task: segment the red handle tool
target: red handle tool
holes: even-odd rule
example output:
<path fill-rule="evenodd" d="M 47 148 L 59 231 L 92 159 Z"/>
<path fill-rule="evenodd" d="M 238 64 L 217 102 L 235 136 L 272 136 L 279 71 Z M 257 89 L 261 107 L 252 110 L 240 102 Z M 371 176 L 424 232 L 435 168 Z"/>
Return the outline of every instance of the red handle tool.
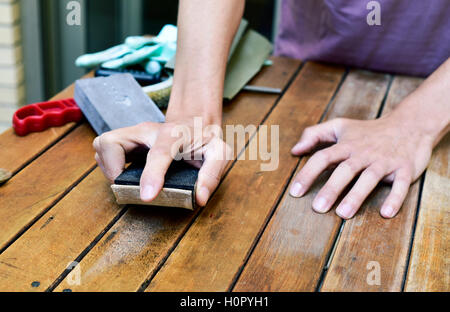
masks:
<path fill-rule="evenodd" d="M 83 115 L 80 109 L 72 98 L 71 99 L 67 99 L 30 104 L 18 109 L 13 116 L 13 127 L 17 135 L 22 136 L 26 135 L 31 132 L 40 132 L 50 127 L 61 126 L 70 122 L 77 122 L 82 119 Z"/>

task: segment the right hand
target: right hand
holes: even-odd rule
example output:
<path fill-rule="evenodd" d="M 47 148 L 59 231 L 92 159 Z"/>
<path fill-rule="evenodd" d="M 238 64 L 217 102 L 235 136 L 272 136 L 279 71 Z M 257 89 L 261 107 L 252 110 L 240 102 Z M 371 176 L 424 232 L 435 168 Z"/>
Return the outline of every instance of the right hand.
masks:
<path fill-rule="evenodd" d="M 112 182 L 119 176 L 124 169 L 126 163 L 136 156 L 136 152 L 141 151 L 147 152 L 147 161 L 140 181 L 141 189 L 141 201 L 150 202 L 156 198 L 163 186 L 166 172 L 178 151 L 184 155 L 195 154 L 200 157 L 194 158 L 202 160 L 186 160 L 192 165 L 200 169 L 196 189 L 196 201 L 200 206 L 204 206 L 219 183 L 231 156 L 230 148 L 217 136 L 204 137 L 203 143 L 197 147 L 195 142 L 187 142 L 174 135 L 174 128 L 181 127 L 192 129 L 190 121 L 184 124 L 165 122 L 167 123 L 157 123 L 147 122 L 130 127 L 114 130 L 103 134 L 95 139 L 93 144 L 96 151 L 95 159 L 106 177 Z"/>

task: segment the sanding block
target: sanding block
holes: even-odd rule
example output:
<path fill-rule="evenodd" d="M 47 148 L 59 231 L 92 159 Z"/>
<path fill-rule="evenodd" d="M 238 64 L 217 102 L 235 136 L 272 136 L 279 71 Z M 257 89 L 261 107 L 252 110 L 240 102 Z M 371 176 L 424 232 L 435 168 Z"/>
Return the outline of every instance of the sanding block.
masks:
<path fill-rule="evenodd" d="M 164 206 L 184 208 L 194 210 L 196 206 L 195 199 L 195 186 L 198 175 L 198 170 L 182 161 L 174 161 L 171 165 L 166 173 L 164 187 L 158 196 L 150 203 L 140 201 L 140 188 L 139 183 L 144 167 L 144 163 L 134 163 L 123 172 L 115 181 L 112 189 L 119 204 L 134 204 Z"/>
<path fill-rule="evenodd" d="M 142 122 L 164 122 L 165 117 L 156 105 L 143 91 L 131 74 L 117 74 L 106 77 L 101 77 L 78 80 L 75 84 L 75 101 L 91 125 L 98 135 L 111 130 L 135 125 Z M 191 166 L 181 161 L 173 161 L 165 177 L 165 183 L 163 189 L 155 200 L 149 203 L 140 201 L 140 179 L 145 163 L 139 162 L 130 165 L 115 181 L 111 187 L 118 203 L 123 204 L 136 204 L 184 208 L 193 210 L 195 206 L 195 185 L 198 175 L 198 169 Z"/>

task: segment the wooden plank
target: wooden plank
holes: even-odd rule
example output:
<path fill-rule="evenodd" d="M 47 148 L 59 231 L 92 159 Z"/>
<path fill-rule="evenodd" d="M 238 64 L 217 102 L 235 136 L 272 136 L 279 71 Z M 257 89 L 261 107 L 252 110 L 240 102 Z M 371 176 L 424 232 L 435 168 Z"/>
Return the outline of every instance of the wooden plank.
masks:
<path fill-rule="evenodd" d="M 450 135 L 447 135 L 435 149 L 426 173 L 414 240 L 413 245 L 405 290 L 408 291 L 422 291 L 445 292 L 450 291 L 450 211 L 449 207 L 450 199 L 450 168 L 449 164 L 450 148 Z"/>
<path fill-rule="evenodd" d="M 83 124 L 55 145 L 30 165 L 23 169 L 7 183 L 0 188 L 0 235 L 0 250 L 4 248 L 11 240 L 25 229 L 37 218 L 41 215 L 71 187 L 89 171 L 95 164 L 92 142 L 95 136 L 88 124 Z"/>
<path fill-rule="evenodd" d="M 165 209 L 130 207 L 123 217 L 113 226 L 103 238 L 82 261 L 80 265 L 83 283 L 79 285 L 69 285 L 67 278 L 54 290 L 61 291 L 68 288 L 74 291 L 137 291 L 142 284 L 158 267 L 172 247 L 180 238 L 199 211 L 193 214 L 178 210 L 174 211 Z M 243 92 L 231 102 L 224 105 L 223 124 L 259 124 L 274 105 L 278 97 L 273 95 Z M 284 88 L 295 72 L 300 64 L 298 61 L 282 58 L 273 58 L 274 66 L 266 67 L 254 80 L 262 85 Z"/>
<path fill-rule="evenodd" d="M 305 127 L 315 123 L 319 120 L 336 89 L 344 72 L 342 68 L 311 63 L 307 63 L 270 115 L 264 124 L 270 128 L 275 125 L 282 125 L 279 129 L 279 167 L 272 171 L 261 171 L 262 160 L 239 160 L 222 183 L 212 200 L 199 216 L 160 270 L 151 281 L 146 291 L 225 291 L 229 289 L 236 275 L 240 270 L 263 226 L 271 213 L 289 178 L 299 161 L 288 152 L 300 133 Z M 267 146 L 271 146 L 270 138 Z M 181 283 L 179 276 L 183 277 Z"/>
<path fill-rule="evenodd" d="M 115 218 L 118 214 L 117 205 L 108 205 L 113 192 L 108 188 L 96 188 L 91 186 L 105 184 L 102 174 L 91 173 L 64 198 L 35 224 L 28 231 L 6 250 L 8 256 L 6 262 L 11 265 L 10 258 L 14 258 L 14 266 L 27 268 L 26 273 L 14 273 L 8 270 L 4 275 L 0 274 L 0 278 L 6 275 L 7 279 L 0 279 L 0 289 L 12 289 L 45 290 L 53 283 L 64 270 L 67 265 L 67 259 L 74 260 L 80 255 L 80 251 L 87 247 L 111 220 L 111 216 L 100 213 L 98 217 L 84 218 L 81 223 L 75 216 L 85 216 L 94 204 L 98 205 L 98 210 L 109 209 L 115 209 Z M 250 118 L 250 122 L 259 123 L 275 103 L 277 96 L 273 95 L 249 93 L 243 93 L 234 101 L 226 105 L 224 115 L 224 123 L 246 123 L 245 118 Z M 265 68 L 258 77 L 260 81 L 268 83 L 273 80 L 274 87 L 283 87 L 289 80 L 299 65 L 298 61 L 275 58 L 273 67 Z M 170 236 L 166 227 L 161 228 L 163 222 L 171 214 L 188 224 L 193 214 L 186 214 L 184 218 L 178 216 L 183 212 L 163 209 L 159 219 L 154 208 L 150 208 L 134 207 L 138 210 L 147 214 L 153 223 L 141 224 L 145 229 L 154 228 L 168 235 L 169 239 L 176 240 L 177 236 Z M 57 217 L 60 221 L 44 232 L 40 228 L 42 220 L 48 220 L 55 216 L 54 211 L 60 211 Z M 131 272 L 139 277 L 139 285 L 147 276 L 145 266 L 144 270 Z M 35 276 L 39 276 L 40 288 L 30 288 L 30 282 Z M 22 246 L 29 246 L 29 251 L 26 259 L 21 256 Z M 85 187 L 83 192 L 77 192 L 84 185 L 88 185 L 92 188 Z M 138 223 L 134 218 L 131 226 L 135 228 Z M 72 236 L 76 237 L 77 244 L 72 245 Z M 182 231 L 183 227 L 173 227 L 178 231 Z M 38 158 L 35 162 L 47 155 L 50 151 Z M 45 242 L 44 246 L 40 249 L 41 241 Z M 79 203 L 89 203 L 86 207 Z M 173 241 L 165 247 L 170 248 Z M 27 168 L 21 172 L 14 179 L 24 172 Z M 75 191 L 78 195 L 70 195 Z M 71 133 L 65 138 L 70 139 Z M 102 202 L 108 203 L 103 207 Z M 91 154 L 88 159 L 93 159 Z M 87 279 L 85 284 L 90 284 Z M 31 262 L 34 266 L 28 266 Z M 110 282 L 114 285 L 114 279 Z M 80 206 L 75 210 L 76 205 Z"/>
<path fill-rule="evenodd" d="M 313 291 L 316 287 L 327 257 L 342 222 L 332 209 L 328 214 L 317 214 L 312 209 L 312 201 L 319 190 L 329 176 L 329 173 L 324 173 L 305 196 L 301 198 L 290 197 L 287 190 L 236 284 L 233 291 Z M 341 117 L 364 119 L 375 118 L 387 88 L 389 77 L 385 75 L 372 73 L 353 69 L 348 75 L 327 113 L 326 119 Z M 303 159 L 297 171 L 298 172 L 307 160 Z M 300 132 L 295 135 L 297 139 Z"/>
<path fill-rule="evenodd" d="M 94 241 L 95 237 L 115 218 L 122 208 L 116 204 L 113 196 L 110 191 L 109 183 L 98 168 L 85 179 L 27 231 L 9 248 L 0 255 L 0 291 L 45 291 L 81 252 Z"/>
<path fill-rule="evenodd" d="M 0 168 L 6 169 L 14 174 L 41 153 L 47 149 L 76 126 L 76 123 L 69 123 L 60 127 L 53 127 L 38 133 L 32 133 L 26 136 L 22 137 L 17 136 L 11 128 L 0 134 L 0 150 L 2 151 L 0 154 Z M 72 84 L 52 98 L 50 100 L 69 98 L 73 97 L 74 85 Z M 89 77 L 93 75 L 92 72 L 84 77 Z"/>
<path fill-rule="evenodd" d="M 416 211 L 419 191 L 420 180 L 412 185 L 399 214 L 394 219 L 383 219 L 379 213 L 380 208 L 391 189 L 390 185 L 381 184 L 366 201 L 358 213 L 353 219 L 346 221 L 332 261 L 323 284 L 322 291 L 401 291 Z M 383 111 L 383 115 L 393 110 L 404 98 L 418 87 L 422 80 L 418 78 L 402 77 L 395 77 Z M 380 279 L 374 279 L 373 275 L 379 267 Z"/>

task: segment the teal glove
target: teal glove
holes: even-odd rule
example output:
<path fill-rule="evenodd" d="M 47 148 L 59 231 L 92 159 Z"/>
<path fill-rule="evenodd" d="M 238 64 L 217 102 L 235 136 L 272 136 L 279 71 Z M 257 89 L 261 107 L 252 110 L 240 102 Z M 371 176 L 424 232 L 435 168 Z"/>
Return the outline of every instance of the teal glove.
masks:
<path fill-rule="evenodd" d="M 125 39 L 125 44 L 132 49 L 139 49 L 146 45 L 157 44 L 162 44 L 171 42 L 176 44 L 177 38 L 177 27 L 169 24 L 163 27 L 160 32 L 157 36 L 152 38 L 140 36 L 131 36 Z"/>
<path fill-rule="evenodd" d="M 155 45 L 151 46 L 145 46 L 139 50 L 135 50 L 131 53 L 123 56 L 123 57 L 102 63 L 102 67 L 113 69 L 123 68 L 130 65 L 134 65 L 140 63 L 144 61 L 152 58 L 152 56 L 156 56 L 160 55 L 163 49 L 162 45 Z"/>
<path fill-rule="evenodd" d="M 165 25 L 156 37 L 151 38 L 140 36 L 131 36 L 125 39 L 125 43 L 108 49 L 104 51 L 96 53 L 88 54 L 81 56 L 75 62 L 78 67 L 88 68 L 100 65 L 103 67 L 111 69 L 117 69 L 141 63 L 147 72 L 154 74 L 161 71 L 164 64 L 174 56 L 176 51 L 177 29 L 174 25 Z"/>
<path fill-rule="evenodd" d="M 112 59 L 116 59 L 133 52 L 131 48 L 124 44 L 123 44 L 108 49 L 104 51 L 96 53 L 88 54 L 83 55 L 77 58 L 75 64 L 79 67 L 88 68 L 97 66 L 107 61 Z"/>

